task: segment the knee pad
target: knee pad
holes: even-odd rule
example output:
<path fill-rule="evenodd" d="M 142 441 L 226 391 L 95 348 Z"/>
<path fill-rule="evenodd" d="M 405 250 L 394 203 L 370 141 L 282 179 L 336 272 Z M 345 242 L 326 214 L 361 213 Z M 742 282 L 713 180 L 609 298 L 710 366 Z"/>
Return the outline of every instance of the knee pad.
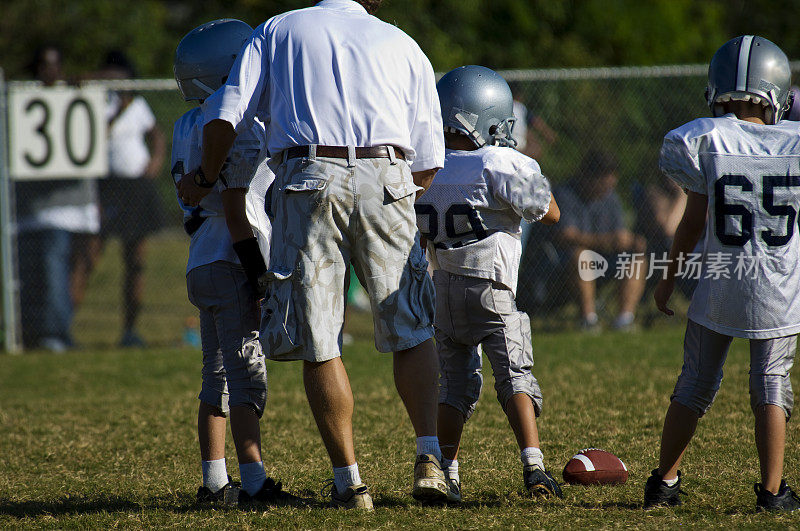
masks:
<path fill-rule="evenodd" d="M 694 411 L 701 417 L 709 410 L 718 392 L 722 377 L 721 373 L 718 378 L 716 377 L 704 378 L 693 375 L 686 374 L 684 369 L 679 378 L 674 389 L 671 399 Z"/>
<path fill-rule="evenodd" d="M 451 372 L 442 371 L 440 378 L 440 390 L 439 403 L 448 405 L 456 409 L 462 413 L 467 421 L 474 412 L 482 389 L 483 379 L 480 370 L 464 374 L 455 374 Z"/>
<path fill-rule="evenodd" d="M 777 374 L 751 374 L 749 380 L 750 403 L 751 407 L 754 412 L 758 407 L 769 404 L 778 406 L 784 409 L 787 420 L 791 417 L 793 406 L 793 392 L 789 373 L 783 375 Z"/>
<path fill-rule="evenodd" d="M 514 394 L 524 394 L 530 397 L 533 402 L 536 417 L 540 416 L 542 410 L 543 402 L 542 394 L 537 379 L 530 373 L 528 373 L 507 378 L 501 381 L 497 380 L 495 383 L 495 389 L 497 394 L 497 398 L 501 406 L 505 411 L 507 402 Z"/>
<path fill-rule="evenodd" d="M 243 341 L 241 348 L 236 354 L 237 360 L 233 367 L 229 367 L 230 363 L 226 363 L 226 375 L 230 398 L 230 407 L 249 406 L 254 410 L 259 418 L 263 415 L 267 399 L 267 380 L 265 362 L 260 341 L 257 334 Z"/>

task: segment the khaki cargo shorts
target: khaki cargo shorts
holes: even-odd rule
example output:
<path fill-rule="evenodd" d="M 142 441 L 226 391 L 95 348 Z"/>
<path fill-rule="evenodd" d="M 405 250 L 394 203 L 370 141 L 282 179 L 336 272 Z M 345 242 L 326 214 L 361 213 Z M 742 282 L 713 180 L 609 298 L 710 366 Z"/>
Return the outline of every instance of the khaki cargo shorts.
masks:
<path fill-rule="evenodd" d="M 270 163 L 276 175 L 268 206 L 274 218 L 267 293 L 262 308 L 261 338 L 265 356 L 274 360 L 302 360 L 321 362 L 340 356 L 346 292 L 345 287 L 350 263 L 369 295 L 373 315 L 376 347 L 381 353 L 413 348 L 433 336 L 434 289 L 427 271 L 427 262 L 420 246 L 413 205 L 418 187 L 414 185 L 409 167 L 404 161 L 375 158 L 354 160 L 351 167 L 345 159 L 325 158 L 291 158 L 284 162 L 277 158 Z"/>

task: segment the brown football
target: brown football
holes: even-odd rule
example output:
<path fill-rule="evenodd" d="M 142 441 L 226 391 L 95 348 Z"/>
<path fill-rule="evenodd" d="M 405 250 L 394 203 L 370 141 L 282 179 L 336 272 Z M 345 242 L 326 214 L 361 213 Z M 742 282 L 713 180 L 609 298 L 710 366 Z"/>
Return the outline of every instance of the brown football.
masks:
<path fill-rule="evenodd" d="M 593 484 L 608 485 L 621 484 L 625 483 L 628 477 L 628 472 L 626 466 L 618 457 L 611 453 L 597 448 L 587 448 L 580 451 L 568 461 L 563 471 L 563 479 L 568 484 L 592 485 Z"/>

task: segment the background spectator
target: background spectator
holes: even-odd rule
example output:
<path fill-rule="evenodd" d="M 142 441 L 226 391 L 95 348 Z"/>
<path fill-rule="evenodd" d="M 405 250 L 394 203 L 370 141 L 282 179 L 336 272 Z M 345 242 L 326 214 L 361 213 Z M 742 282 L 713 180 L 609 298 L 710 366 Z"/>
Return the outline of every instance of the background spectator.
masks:
<path fill-rule="evenodd" d="M 617 182 L 617 162 L 612 156 L 598 151 L 591 151 L 583 158 L 577 175 L 565 185 L 555 189 L 554 196 L 558 198 L 562 214 L 561 221 L 554 231 L 559 262 L 567 271 L 568 282 L 578 294 L 583 329 L 595 330 L 600 327 L 595 304 L 596 280 L 581 280 L 578 274 L 578 258 L 581 252 L 588 249 L 603 255 L 610 267 L 604 278 L 613 277 L 619 253 L 644 253 L 646 246 L 645 238 L 628 230 L 625 223 L 622 203 L 615 190 Z M 633 326 L 635 310 L 642 295 L 647 271 L 643 256 L 638 262 L 638 267 L 630 266 L 627 271 L 635 274 L 624 275 L 620 282 L 618 314 L 613 325 L 615 329 L 629 329 Z"/>
<path fill-rule="evenodd" d="M 800 121 L 800 87 L 792 86 L 791 91 L 794 97 L 792 106 L 788 112 L 784 117 L 784 119 L 795 121 Z"/>
<path fill-rule="evenodd" d="M 547 124 L 541 116 L 530 111 L 526 105 L 519 100 L 515 99 L 513 103 L 513 112 L 516 119 L 512 133 L 512 135 L 517 142 L 516 149 L 521 152 L 537 160 L 541 157 L 546 146 L 550 146 L 555 143 L 557 139 L 557 135 L 553 129 Z"/>
<path fill-rule="evenodd" d="M 654 256 L 661 259 L 670 250 L 675 232 L 685 209 L 687 198 L 686 194 L 674 181 L 658 176 L 651 182 L 644 185 L 638 182 L 633 185 L 633 201 L 636 206 L 634 230 L 646 239 L 648 256 Z M 689 299 L 697 283 L 697 279 L 680 277 L 676 281 L 676 287 Z M 647 281 L 647 285 L 652 289 L 661 277 L 660 271 L 656 271 Z M 695 252 L 702 252 L 702 245 L 699 245 Z"/>
<path fill-rule="evenodd" d="M 163 209 L 154 179 L 158 176 L 164 162 L 166 147 L 164 136 L 157 125 L 155 116 L 144 98 L 131 91 L 112 92 L 109 107 L 109 177 L 99 181 L 102 213 L 102 249 L 108 237 L 117 236 L 121 241 L 124 276 L 122 291 L 123 327 L 120 346 L 141 347 L 146 345 L 136 329 L 136 321 L 140 311 L 144 286 L 144 271 L 146 237 L 160 228 L 164 221 Z M 135 69 L 126 55 L 119 51 L 110 51 L 98 75 L 105 79 L 131 79 L 135 77 Z"/>
<path fill-rule="evenodd" d="M 22 328 L 24 346 L 28 348 L 42 348 L 61 353 L 73 345 L 71 330 L 73 311 L 72 292 L 76 279 L 71 266 L 80 261 L 82 254 L 80 240 L 87 234 L 98 233 L 100 224 L 95 180 L 68 180 L 28 181 L 16 182 L 15 193 L 18 222 L 18 247 Z M 36 50 L 31 65 L 31 74 L 45 86 L 52 86 L 63 82 L 62 57 L 60 49 L 53 45 L 46 45 Z"/>

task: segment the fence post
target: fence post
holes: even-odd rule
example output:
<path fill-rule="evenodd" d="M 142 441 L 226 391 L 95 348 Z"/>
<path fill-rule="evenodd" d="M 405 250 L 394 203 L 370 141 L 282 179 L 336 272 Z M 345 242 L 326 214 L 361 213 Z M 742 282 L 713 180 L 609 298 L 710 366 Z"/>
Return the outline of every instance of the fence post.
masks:
<path fill-rule="evenodd" d="M 2 297 L 4 340 L 6 352 L 17 354 L 21 352 L 19 317 L 18 279 L 17 272 L 16 247 L 16 229 L 13 212 L 14 207 L 13 194 L 13 188 L 10 177 L 8 145 L 7 87 L 2 69 L 0 69 L 0 255 L 2 259 Z"/>

